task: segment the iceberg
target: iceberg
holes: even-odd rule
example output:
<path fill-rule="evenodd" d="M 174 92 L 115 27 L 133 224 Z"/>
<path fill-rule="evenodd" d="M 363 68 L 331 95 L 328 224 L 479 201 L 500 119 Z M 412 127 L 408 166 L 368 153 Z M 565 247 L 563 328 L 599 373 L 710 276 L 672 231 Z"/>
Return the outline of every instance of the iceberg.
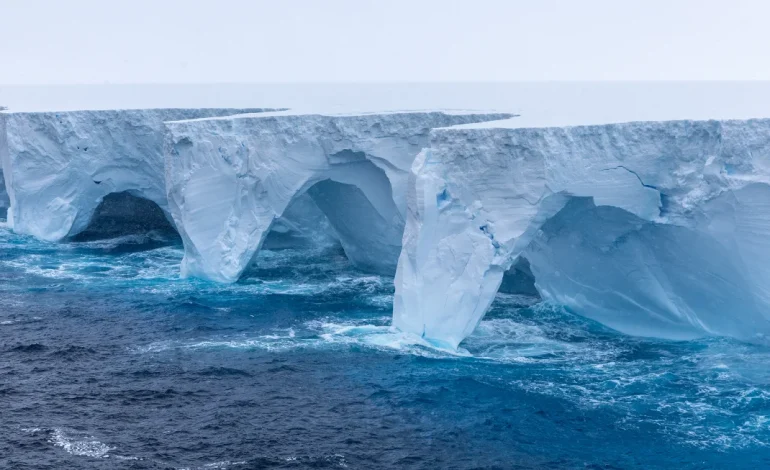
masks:
<path fill-rule="evenodd" d="M 0 197 L 0 207 L 7 207 L 9 225 L 14 231 L 50 241 L 56 241 L 75 236 L 86 228 L 102 199 L 109 194 L 125 192 L 154 202 L 167 214 L 163 152 L 164 121 L 265 111 L 261 109 L 147 109 L 93 111 L 0 113 L 0 159 L 2 163 L 4 182 Z"/>
<path fill-rule="evenodd" d="M 351 263 L 362 271 L 395 276 L 393 326 L 453 349 L 477 327 L 500 289 L 536 296 L 627 334 L 679 339 L 718 334 L 752 340 L 770 335 L 770 119 L 657 121 L 562 127 L 527 127 L 508 113 L 424 111 L 353 114 L 309 114 L 262 109 L 154 109 L 25 113 L 0 113 L 0 214 L 14 231 L 52 241 L 114 234 L 115 226 L 95 220 L 106 214 L 133 226 L 173 227 L 185 243 L 181 274 L 222 282 L 236 282 L 261 249 L 340 244 Z"/>
<path fill-rule="evenodd" d="M 429 143 L 412 164 L 407 193 L 408 212 L 395 281 L 393 326 L 453 349 L 474 330 L 491 305 L 506 272 L 523 260 L 528 264 L 539 296 L 624 333 L 682 340 L 707 335 L 723 335 L 746 339 L 764 338 L 770 331 L 770 119 L 749 120 L 642 122 L 570 127 L 518 128 L 508 123 L 452 127 L 432 130 Z"/>
<path fill-rule="evenodd" d="M 294 201 L 307 194 L 326 217 L 350 261 L 361 270 L 393 275 L 400 251 L 406 212 L 406 190 L 411 164 L 421 149 L 427 145 L 431 128 L 509 118 L 511 114 L 495 113 L 395 112 L 391 113 L 333 115 L 286 113 L 265 113 L 215 118 L 184 120 L 166 123 L 165 159 L 169 210 L 184 242 L 185 252 L 181 269 L 183 276 L 193 276 L 221 282 L 235 282 L 254 258 L 274 224 Z"/>

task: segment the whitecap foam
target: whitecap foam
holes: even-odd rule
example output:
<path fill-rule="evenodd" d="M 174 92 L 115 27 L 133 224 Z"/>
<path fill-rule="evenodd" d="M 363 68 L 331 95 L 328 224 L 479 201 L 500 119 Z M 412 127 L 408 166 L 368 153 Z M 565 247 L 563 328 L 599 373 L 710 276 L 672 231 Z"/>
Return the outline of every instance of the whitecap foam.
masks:
<path fill-rule="evenodd" d="M 61 448 L 71 455 L 91 457 L 94 458 L 104 458 L 109 457 L 109 453 L 113 448 L 95 439 L 94 437 L 72 431 L 68 432 L 58 428 L 54 428 L 48 441 L 56 446 Z"/>
<path fill-rule="evenodd" d="M 275 329 L 258 336 L 242 336 L 226 338 L 215 338 L 182 342 L 162 341 L 132 348 L 135 353 L 160 353 L 176 349 L 229 349 L 262 350 L 270 352 L 281 352 L 289 350 L 304 348 L 324 349 L 357 346 L 373 349 L 417 355 L 425 357 L 442 358 L 471 357 L 468 351 L 462 348 L 455 350 L 443 348 L 416 335 L 402 332 L 388 325 L 390 317 L 382 317 L 365 321 L 335 321 L 331 319 L 313 320 L 305 322 L 299 328 Z"/>
<path fill-rule="evenodd" d="M 216 462 L 203 465 L 202 468 L 207 469 L 222 469 L 227 468 L 233 466 L 245 465 L 247 463 L 244 461 L 233 462 L 229 461 L 219 461 L 221 462 Z"/>

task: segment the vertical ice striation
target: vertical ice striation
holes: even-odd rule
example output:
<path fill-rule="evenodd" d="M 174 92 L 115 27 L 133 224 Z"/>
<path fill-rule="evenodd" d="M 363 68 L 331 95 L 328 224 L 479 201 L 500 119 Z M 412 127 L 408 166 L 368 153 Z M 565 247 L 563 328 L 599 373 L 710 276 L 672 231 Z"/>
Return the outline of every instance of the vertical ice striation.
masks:
<path fill-rule="evenodd" d="M 405 194 L 410 165 L 420 149 L 427 144 L 430 128 L 508 118 L 510 114 L 454 114 L 439 112 L 415 112 L 353 115 L 309 115 L 285 113 L 167 122 L 166 163 L 170 210 L 186 246 L 181 273 L 223 282 L 235 282 L 257 253 L 274 222 L 297 197 L 308 194 L 326 216 L 350 260 L 361 269 L 383 273 L 394 273 L 400 249 L 406 206 Z"/>
<path fill-rule="evenodd" d="M 492 303 L 504 273 L 520 255 L 528 259 L 540 296 L 626 333 L 681 339 L 713 333 L 747 338 L 770 332 L 770 268 L 770 159 L 770 120 L 647 122 L 563 128 L 459 128 L 434 130 L 430 144 L 414 162 L 408 190 L 408 214 L 396 279 L 393 325 L 454 348 L 474 329 Z"/>

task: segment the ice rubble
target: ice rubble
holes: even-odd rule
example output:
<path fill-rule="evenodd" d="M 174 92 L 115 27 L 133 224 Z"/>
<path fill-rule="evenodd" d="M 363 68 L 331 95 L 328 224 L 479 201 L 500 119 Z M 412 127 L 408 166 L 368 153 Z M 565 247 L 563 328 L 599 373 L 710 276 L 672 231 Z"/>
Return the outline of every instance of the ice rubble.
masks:
<path fill-rule="evenodd" d="M 492 303 L 504 273 L 520 256 L 528 259 L 540 296 L 618 330 L 632 334 L 677 339 L 713 334 L 752 338 L 770 333 L 770 120 L 645 122 L 561 128 L 498 128 L 480 126 L 433 130 L 430 145 L 415 160 L 408 190 L 408 215 L 395 283 L 394 326 L 454 348 L 476 327 Z"/>
<path fill-rule="evenodd" d="M 226 282 L 236 281 L 258 251 L 274 222 L 296 198 L 308 193 L 327 217 L 348 258 L 360 269 L 382 273 L 393 273 L 400 253 L 406 206 L 406 189 L 410 166 L 418 153 L 428 142 L 430 128 L 507 118 L 512 115 L 432 112 L 410 112 L 348 115 L 274 113 L 169 122 L 165 148 L 167 184 L 170 210 L 184 242 L 185 252 L 182 274 Z"/>
<path fill-rule="evenodd" d="M 153 201 L 167 213 L 167 208 L 162 150 L 164 121 L 264 111 L 260 109 L 149 109 L 145 110 L 123 110 L 17 113 L 0 113 L 0 154 L 9 204 L 8 223 L 17 232 L 52 241 L 58 241 L 77 234 L 86 228 L 95 210 L 104 196 L 113 193 L 126 192 Z M 4 191 L 0 191 L 0 207 L 2 203 Z"/>

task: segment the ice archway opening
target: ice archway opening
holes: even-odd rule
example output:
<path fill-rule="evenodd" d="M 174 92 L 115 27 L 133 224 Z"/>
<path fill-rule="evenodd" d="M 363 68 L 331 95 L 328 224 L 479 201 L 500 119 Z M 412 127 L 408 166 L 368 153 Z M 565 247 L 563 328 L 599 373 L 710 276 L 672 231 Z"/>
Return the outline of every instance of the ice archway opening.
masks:
<path fill-rule="evenodd" d="M 218 216 L 225 230 L 182 230 L 186 251 L 182 266 L 182 275 L 196 275 L 219 281 L 231 282 L 237 280 L 250 265 L 254 263 L 261 248 L 275 247 L 285 229 L 287 217 L 301 224 L 293 227 L 296 231 L 315 232 L 314 238 L 333 238 L 339 242 L 346 256 L 356 268 L 368 272 L 393 275 L 401 248 L 404 220 L 394 200 L 393 189 L 386 172 L 372 162 L 371 157 L 362 152 L 345 149 L 324 157 L 329 164 L 308 175 L 297 175 L 287 188 L 268 180 L 249 181 L 250 189 L 244 192 L 226 176 L 219 181 L 207 181 L 209 188 L 227 190 L 229 196 L 221 199 L 228 209 L 218 206 L 210 207 L 211 213 L 205 220 L 209 223 Z M 227 225 L 232 222 L 243 222 L 242 217 L 236 221 L 226 215 L 234 209 L 254 215 L 248 230 L 227 230 Z M 309 221 L 322 227 L 309 227 L 300 225 Z M 317 210 L 325 220 L 319 222 Z M 324 229 L 323 224 L 328 222 L 329 230 Z M 198 200 L 192 204 L 203 206 Z M 242 200 L 239 195 L 248 196 Z"/>
<path fill-rule="evenodd" d="M 395 271 L 400 248 L 403 223 L 392 200 L 390 183 L 382 171 L 370 164 L 365 164 L 353 171 L 369 174 L 364 183 L 339 182 L 347 179 L 336 175 L 314 182 L 303 192 L 299 193 L 292 199 L 283 213 L 277 214 L 262 244 L 255 252 L 249 264 L 249 268 L 258 269 L 258 254 L 263 249 L 307 249 L 342 253 L 355 268 L 365 272 L 392 276 Z M 243 277 L 250 277 L 250 269 L 243 272 Z"/>
<path fill-rule="evenodd" d="M 154 232 L 166 238 L 178 238 L 178 233 L 171 220 L 170 215 L 166 212 L 156 203 L 139 195 L 132 191 L 112 192 L 101 199 L 88 217 L 83 229 L 69 237 L 71 241 L 77 242 L 111 238 L 127 235 L 143 235 Z"/>
<path fill-rule="evenodd" d="M 393 275 L 401 247 L 401 237 L 403 230 L 403 221 L 393 201 L 391 185 L 385 173 L 362 156 L 359 161 L 324 173 L 308 181 L 287 204 L 283 212 L 277 211 L 271 223 L 254 235 L 262 238 L 248 264 L 253 267 L 261 249 L 302 248 L 330 248 L 337 246 L 356 269 L 377 274 Z"/>

